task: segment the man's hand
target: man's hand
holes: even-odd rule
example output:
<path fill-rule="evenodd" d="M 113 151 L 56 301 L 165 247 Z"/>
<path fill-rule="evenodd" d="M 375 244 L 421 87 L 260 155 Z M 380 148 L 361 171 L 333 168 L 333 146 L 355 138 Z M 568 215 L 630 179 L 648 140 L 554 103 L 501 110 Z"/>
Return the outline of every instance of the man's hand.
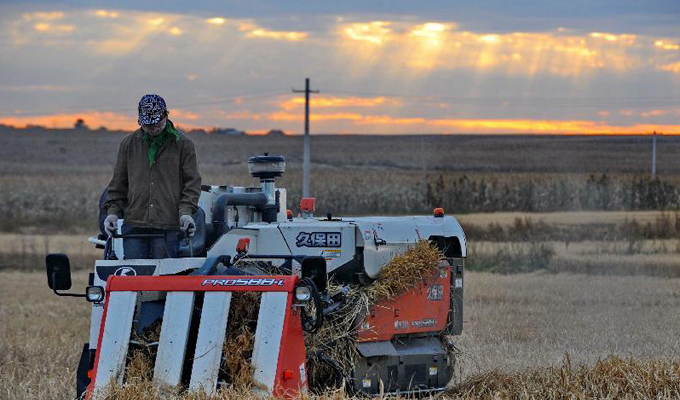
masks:
<path fill-rule="evenodd" d="M 111 237 L 117 231 L 118 225 L 118 216 L 113 214 L 107 216 L 104 222 L 104 228 L 107 234 Z"/>
<path fill-rule="evenodd" d="M 196 230 L 196 226 L 195 222 L 191 216 L 189 215 L 182 215 L 180 218 L 180 228 L 182 232 L 188 232 L 189 236 L 194 236 Z"/>

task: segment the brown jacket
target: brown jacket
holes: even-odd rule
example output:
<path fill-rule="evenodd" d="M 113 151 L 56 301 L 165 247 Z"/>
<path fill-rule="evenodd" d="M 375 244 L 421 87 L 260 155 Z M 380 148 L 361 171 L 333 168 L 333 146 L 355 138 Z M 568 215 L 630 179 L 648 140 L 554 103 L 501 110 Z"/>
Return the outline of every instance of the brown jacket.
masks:
<path fill-rule="evenodd" d="M 139 129 L 123 139 L 120 146 L 112 178 L 108 188 L 107 200 L 105 205 L 108 214 L 120 214 L 124 210 L 125 223 L 137 227 L 145 227 L 165 229 L 179 229 L 179 215 L 191 215 L 196 212 L 201 184 L 201 178 L 198 171 L 196 155 L 193 142 L 180 132 L 180 141 L 170 139 L 158 150 L 154 164 L 150 167 L 148 158 L 149 144 L 143 141 L 143 131 Z"/>

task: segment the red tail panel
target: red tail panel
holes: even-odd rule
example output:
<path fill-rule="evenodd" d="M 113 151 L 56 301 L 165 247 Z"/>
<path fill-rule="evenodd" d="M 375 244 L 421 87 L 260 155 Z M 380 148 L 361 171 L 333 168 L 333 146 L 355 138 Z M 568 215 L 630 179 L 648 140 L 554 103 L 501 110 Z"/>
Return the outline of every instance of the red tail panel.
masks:
<path fill-rule="evenodd" d="M 381 341 L 390 340 L 393 336 L 413 333 L 434 332 L 441 331 L 446 328 L 448 314 L 450 307 L 450 266 L 441 269 L 429 280 L 392 300 L 375 304 L 368 315 L 361 324 L 358 334 L 358 342 Z"/>

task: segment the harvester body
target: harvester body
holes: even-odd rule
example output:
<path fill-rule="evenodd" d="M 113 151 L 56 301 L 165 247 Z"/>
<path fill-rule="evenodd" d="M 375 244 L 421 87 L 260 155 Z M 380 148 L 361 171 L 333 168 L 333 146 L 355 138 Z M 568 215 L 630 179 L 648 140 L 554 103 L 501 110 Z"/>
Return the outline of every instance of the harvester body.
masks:
<path fill-rule="evenodd" d="M 464 260 L 467 254 L 465 236 L 459 223 L 452 216 L 356 217 L 313 217 L 308 199 L 297 218 L 287 214 L 286 190 L 274 186 L 276 173 L 250 172 L 261 181 L 260 187 L 203 186 L 195 219 L 197 223 L 196 235 L 180 247 L 180 258 L 125 260 L 122 238 L 90 240 L 105 247 L 104 259 L 96 261 L 89 285 L 102 288 L 106 295 L 103 300 L 93 302 L 89 344 L 85 347 L 79 368 L 80 392 L 86 387 L 90 397 L 111 381 L 122 383 L 131 331 L 139 333 L 161 320 L 160 337 L 153 374 L 155 384 L 216 391 L 224 383 L 218 380 L 219 361 L 230 356 L 221 352 L 232 293 L 242 291 L 262 292 L 252 359 L 255 383 L 276 395 L 296 395 L 309 389 L 303 335 L 301 316 L 305 298 L 297 298 L 296 288 L 312 279 L 326 307 L 332 301 L 326 292 L 328 280 L 340 285 L 371 285 L 380 275 L 381 268 L 421 240 L 428 240 L 441 250 L 443 257 L 432 277 L 392 300 L 373 305 L 357 323 L 357 350 L 361 357 L 348 376 L 348 389 L 370 395 L 384 391 L 400 393 L 443 390 L 452 375 L 453 360 L 443 337 L 461 334 L 463 317 Z M 277 163 L 279 157 L 251 157 L 251 163 Z"/>

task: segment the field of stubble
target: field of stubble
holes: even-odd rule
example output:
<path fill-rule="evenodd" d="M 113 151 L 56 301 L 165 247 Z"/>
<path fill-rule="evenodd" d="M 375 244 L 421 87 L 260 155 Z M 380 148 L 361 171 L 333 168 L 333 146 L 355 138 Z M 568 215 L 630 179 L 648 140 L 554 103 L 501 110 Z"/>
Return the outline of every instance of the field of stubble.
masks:
<path fill-rule="evenodd" d="M 662 137 L 659 154 L 661 180 L 648 180 L 648 141 L 644 138 L 431 136 L 429 137 L 314 137 L 312 188 L 322 214 L 426 214 L 436 205 L 459 217 L 468 234 L 469 251 L 463 335 L 456 340 L 461 352 L 453 388 L 443 395 L 448 398 L 680 398 L 680 312 L 680 214 L 680 158 L 680 140 Z M 83 300 L 57 298 L 47 288 L 43 270 L 45 252 L 67 252 L 74 263 L 74 287 L 84 287 L 88 269 L 100 253 L 84 240 L 96 232 L 97 199 L 108 180 L 121 134 L 63 131 L 55 132 L 1 132 L 0 137 L 0 374 L 0 399 L 68 399 L 74 397 L 75 366 L 88 329 L 89 307 Z M 289 189 L 291 209 L 300 197 L 300 138 L 195 137 L 204 183 L 252 185 L 245 162 L 248 156 L 266 151 L 285 155 L 290 165 L 280 185 Z M 146 397 L 135 393 L 120 400 Z M 341 398 L 337 392 L 324 398 Z"/>
<path fill-rule="evenodd" d="M 543 398 L 552 392 L 558 399 L 566 394 L 616 398 L 615 391 L 639 398 L 674 390 L 679 395 L 680 366 L 675 361 L 680 358 L 680 340 L 675 333 L 680 329 L 680 280 L 648 277 L 614 277 L 543 273 L 504 275 L 471 272 L 466 275 L 464 333 L 456 340 L 461 352 L 455 382 L 458 386 L 445 397 L 488 398 L 495 392 L 502 398 Z M 75 396 L 74 378 L 81 344 L 87 339 L 89 306 L 81 299 L 56 298 L 47 288 L 44 273 L 2 272 L 0 279 L 0 398 L 8 400 L 69 399 Z M 576 388 L 559 384 L 565 373 L 565 362 L 569 362 L 571 378 L 580 382 Z M 74 273 L 74 287 L 84 287 L 86 280 L 86 271 Z M 615 379 L 630 378 L 631 390 Z M 586 372 L 577 370 L 582 363 L 587 366 Z M 657 377 L 647 376 L 652 370 Z"/>

